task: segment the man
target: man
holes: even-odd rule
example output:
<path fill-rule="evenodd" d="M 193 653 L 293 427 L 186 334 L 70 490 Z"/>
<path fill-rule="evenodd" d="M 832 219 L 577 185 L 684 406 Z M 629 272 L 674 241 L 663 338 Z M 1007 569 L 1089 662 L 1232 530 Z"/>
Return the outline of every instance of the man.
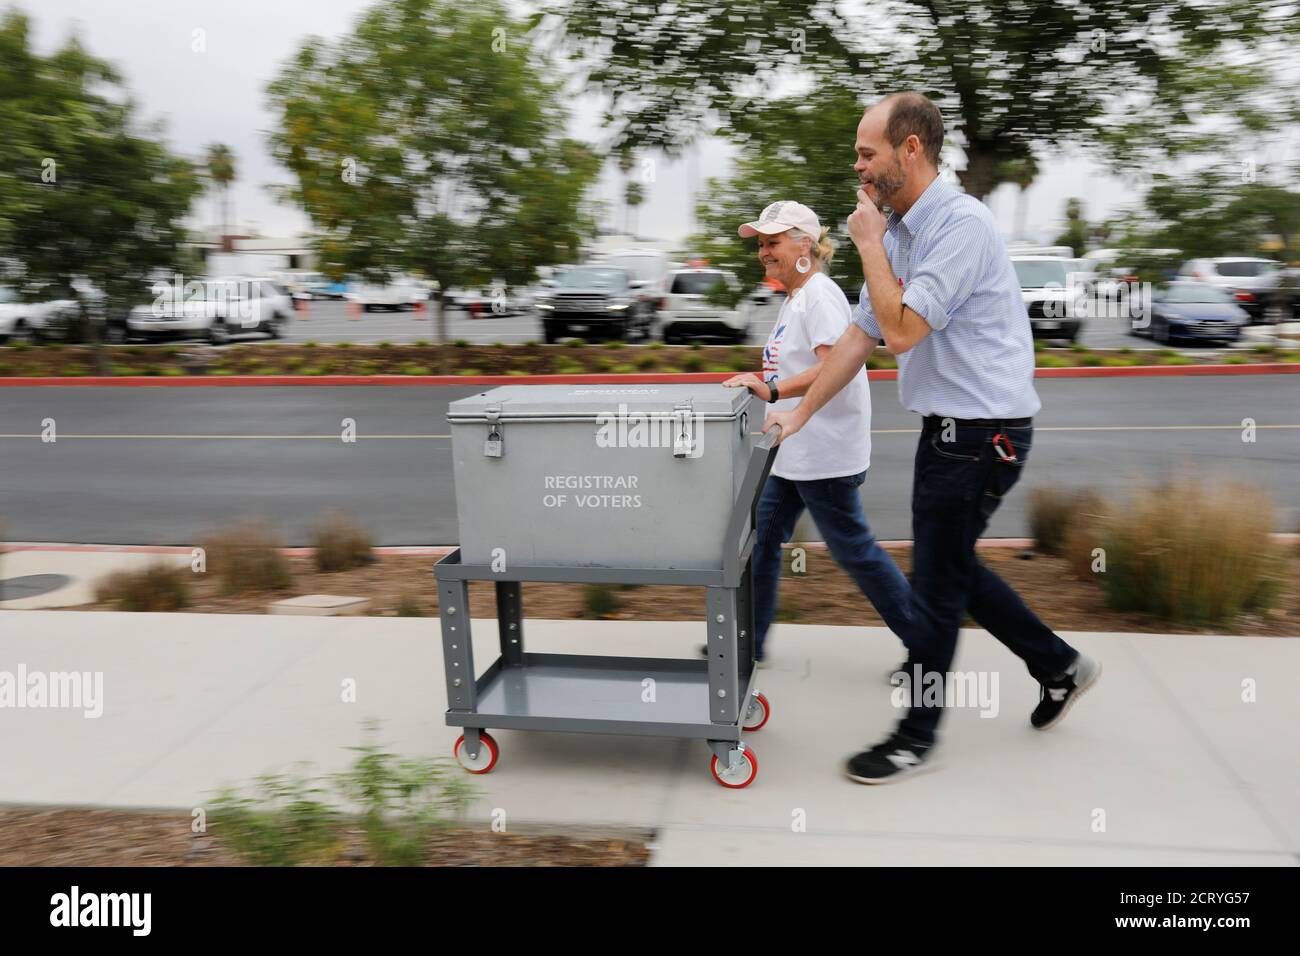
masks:
<path fill-rule="evenodd" d="M 1100 664 L 1072 648 L 1041 622 L 1010 587 L 976 558 L 975 545 L 993 512 L 1021 475 L 1033 441 L 1032 415 L 1041 407 L 1033 385 L 1034 357 L 1031 332 L 1016 276 L 991 214 L 982 203 L 957 191 L 937 176 L 944 131 L 941 114 L 932 102 L 918 93 L 906 92 L 888 97 L 865 113 L 857 130 L 855 167 L 862 185 L 847 227 L 862 262 L 865 281 L 852 324 L 833 349 L 821 374 L 797 408 L 769 416 L 764 430 L 779 424 L 787 440 L 858 372 L 880 338 L 897 357 L 901 404 L 924 417 L 915 460 L 913 494 L 912 630 L 907 671 L 912 700 L 905 718 L 885 741 L 847 761 L 848 776 L 859 783 L 884 783 L 931 766 L 944 695 L 923 691 L 946 686 L 960 626 L 966 613 L 1022 659 L 1041 686 L 1041 701 L 1030 717 L 1032 726 L 1043 731 L 1055 725 L 1100 675 Z"/>

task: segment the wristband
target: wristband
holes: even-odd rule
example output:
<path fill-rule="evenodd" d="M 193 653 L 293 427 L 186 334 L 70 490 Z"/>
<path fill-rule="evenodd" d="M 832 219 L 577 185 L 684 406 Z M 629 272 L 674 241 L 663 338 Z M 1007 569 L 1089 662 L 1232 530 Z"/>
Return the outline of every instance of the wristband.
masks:
<path fill-rule="evenodd" d="M 770 394 L 768 401 L 769 404 L 777 402 L 779 399 L 779 393 L 775 379 L 767 383 L 769 388 Z"/>

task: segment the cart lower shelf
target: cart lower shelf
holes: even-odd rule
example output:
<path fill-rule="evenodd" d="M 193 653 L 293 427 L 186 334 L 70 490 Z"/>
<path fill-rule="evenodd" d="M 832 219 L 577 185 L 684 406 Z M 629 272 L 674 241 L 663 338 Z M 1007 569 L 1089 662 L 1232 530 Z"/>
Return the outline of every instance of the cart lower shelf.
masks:
<path fill-rule="evenodd" d="M 533 653 L 524 653 L 522 665 L 506 665 L 501 657 L 477 680 L 477 702 L 473 712 L 447 711 L 447 723 L 464 727 L 681 737 L 737 742 L 744 728 L 735 723 L 705 721 L 710 711 L 708 660 L 696 660 Z M 745 696 L 752 696 L 752 685 L 744 688 Z"/>

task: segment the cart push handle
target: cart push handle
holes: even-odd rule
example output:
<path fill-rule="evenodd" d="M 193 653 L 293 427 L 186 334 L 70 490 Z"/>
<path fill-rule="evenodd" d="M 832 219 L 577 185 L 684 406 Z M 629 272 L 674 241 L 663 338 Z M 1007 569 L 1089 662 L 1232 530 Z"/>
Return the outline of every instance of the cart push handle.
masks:
<path fill-rule="evenodd" d="M 723 569 L 727 580 L 734 586 L 739 583 L 741 566 L 752 549 L 756 526 L 756 510 L 761 491 L 770 472 L 778 450 L 781 428 L 778 424 L 762 435 L 751 447 L 750 457 L 738 495 L 733 507 L 724 544 Z"/>

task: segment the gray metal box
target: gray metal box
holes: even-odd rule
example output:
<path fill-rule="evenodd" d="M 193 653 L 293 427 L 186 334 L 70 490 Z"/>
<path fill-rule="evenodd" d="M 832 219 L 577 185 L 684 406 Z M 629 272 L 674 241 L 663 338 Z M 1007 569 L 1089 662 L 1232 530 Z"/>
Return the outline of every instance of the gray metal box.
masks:
<path fill-rule="evenodd" d="M 601 384 L 504 386 L 450 403 L 448 417 L 451 427 L 460 545 L 464 564 L 532 566 L 693 569 L 721 567 L 726 531 L 754 442 L 750 431 L 761 427 L 762 415 L 748 411 L 751 396 L 747 389 L 711 384 Z"/>

